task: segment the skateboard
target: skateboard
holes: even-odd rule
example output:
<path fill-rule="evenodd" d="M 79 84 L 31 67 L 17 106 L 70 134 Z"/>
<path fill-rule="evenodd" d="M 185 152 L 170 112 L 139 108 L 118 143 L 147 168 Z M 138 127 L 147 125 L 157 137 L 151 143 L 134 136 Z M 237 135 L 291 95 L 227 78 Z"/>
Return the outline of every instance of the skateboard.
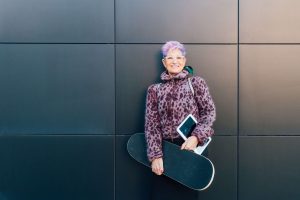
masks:
<path fill-rule="evenodd" d="M 213 180 L 215 172 L 214 166 L 212 162 L 207 158 L 201 155 L 199 155 L 191 151 L 181 150 L 179 146 L 164 140 L 163 141 L 163 152 L 164 156 L 163 160 L 164 164 L 164 175 L 170 178 L 191 189 L 201 191 L 207 189 L 211 184 Z M 147 155 L 145 135 L 142 133 L 136 133 L 130 137 L 127 143 L 127 150 L 131 157 L 140 163 L 150 168 L 150 163 L 148 160 Z"/>

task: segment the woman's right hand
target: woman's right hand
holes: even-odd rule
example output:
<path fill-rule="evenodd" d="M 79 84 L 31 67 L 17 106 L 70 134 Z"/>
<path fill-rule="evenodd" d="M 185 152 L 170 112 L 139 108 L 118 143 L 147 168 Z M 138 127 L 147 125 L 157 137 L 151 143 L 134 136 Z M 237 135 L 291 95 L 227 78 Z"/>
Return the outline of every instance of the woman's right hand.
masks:
<path fill-rule="evenodd" d="M 151 164 L 152 172 L 153 172 L 158 175 L 161 175 L 162 174 L 164 170 L 163 165 L 163 159 L 161 158 L 156 158 L 158 159 L 154 159 Z"/>

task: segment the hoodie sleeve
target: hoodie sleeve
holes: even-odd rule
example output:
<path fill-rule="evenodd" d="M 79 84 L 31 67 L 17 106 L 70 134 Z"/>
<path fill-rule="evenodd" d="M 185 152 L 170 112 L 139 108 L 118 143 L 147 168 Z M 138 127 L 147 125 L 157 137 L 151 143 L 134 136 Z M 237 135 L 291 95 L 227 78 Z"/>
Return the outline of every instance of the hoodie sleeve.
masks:
<path fill-rule="evenodd" d="M 216 111 L 214 103 L 212 98 L 209 92 L 209 89 L 206 83 L 202 78 L 198 77 L 194 77 L 192 80 L 192 84 L 195 91 L 195 98 L 198 108 L 199 112 L 199 116 L 197 125 L 192 134 L 193 135 L 197 137 L 200 145 L 203 144 L 204 139 L 214 134 L 214 131 L 212 127 L 214 120 L 215 122 L 216 116 Z"/>
<path fill-rule="evenodd" d="M 147 155 L 150 162 L 152 162 L 154 159 L 159 158 L 163 156 L 162 149 L 162 136 L 160 120 L 158 109 L 157 88 L 160 85 L 150 85 L 147 91 L 146 105 L 145 118 L 145 136 L 147 144 Z"/>

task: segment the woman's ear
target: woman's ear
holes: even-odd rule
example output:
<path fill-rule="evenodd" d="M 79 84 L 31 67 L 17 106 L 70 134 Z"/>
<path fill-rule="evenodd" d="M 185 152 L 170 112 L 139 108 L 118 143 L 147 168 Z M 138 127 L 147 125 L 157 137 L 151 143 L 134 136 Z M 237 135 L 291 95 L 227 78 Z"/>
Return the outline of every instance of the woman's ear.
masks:
<path fill-rule="evenodd" d="M 166 67 L 165 64 L 165 59 L 162 59 L 162 64 L 163 62 L 164 67 Z"/>

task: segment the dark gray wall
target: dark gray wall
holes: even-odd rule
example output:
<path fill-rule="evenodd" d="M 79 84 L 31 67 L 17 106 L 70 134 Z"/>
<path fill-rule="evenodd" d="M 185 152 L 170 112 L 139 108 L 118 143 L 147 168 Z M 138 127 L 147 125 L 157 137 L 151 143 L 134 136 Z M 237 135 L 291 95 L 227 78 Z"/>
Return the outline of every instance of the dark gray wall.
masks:
<path fill-rule="evenodd" d="M 126 142 L 132 133 L 143 131 L 145 98 L 147 86 L 158 81 L 162 68 L 159 51 L 162 44 L 168 40 L 177 40 L 186 43 L 188 64 L 194 67 L 197 73 L 207 81 L 217 107 L 217 120 L 214 127 L 216 132 L 208 151 L 209 158 L 216 164 L 216 179 L 209 189 L 198 193 L 198 199 L 262 200 L 269 199 L 298 199 L 300 194 L 297 186 L 300 180 L 300 164 L 297 160 L 300 130 L 299 120 L 300 114 L 300 81 L 299 77 L 300 51 L 300 25 L 299 2 L 294 0 L 192 0 L 188 1 L 172 0 L 88 0 L 84 1 L 76 0 L 0 0 L 0 200 L 81 199 L 134 200 L 150 199 L 152 172 L 131 159 L 126 152 Z M 173 193 L 170 198 L 180 197 Z"/>

